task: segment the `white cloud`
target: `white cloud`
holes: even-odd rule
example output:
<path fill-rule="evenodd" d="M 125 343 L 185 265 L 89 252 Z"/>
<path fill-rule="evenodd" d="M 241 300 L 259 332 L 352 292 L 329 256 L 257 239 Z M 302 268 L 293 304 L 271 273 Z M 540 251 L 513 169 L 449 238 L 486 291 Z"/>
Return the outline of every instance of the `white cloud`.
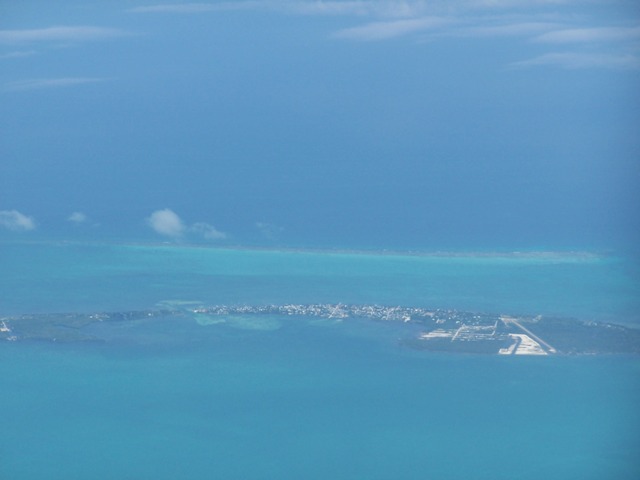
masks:
<path fill-rule="evenodd" d="M 147 219 L 147 223 L 156 233 L 167 236 L 176 238 L 182 236 L 185 230 L 185 226 L 180 218 L 176 213 L 169 209 L 155 210 Z"/>
<path fill-rule="evenodd" d="M 21 213 L 16 210 L 4 210 L 0 212 L 0 226 L 13 231 L 27 231 L 35 229 L 36 225 L 34 219 Z"/>
<path fill-rule="evenodd" d="M 179 238 L 188 233 L 198 235 L 207 240 L 218 240 L 227 238 L 227 234 L 217 229 L 213 225 L 203 222 L 198 222 L 188 227 L 177 214 L 170 209 L 168 209 L 156 210 L 146 219 L 147 223 L 156 233 L 170 237 Z"/>
<path fill-rule="evenodd" d="M 573 43 L 596 42 L 608 41 L 631 40 L 640 39 L 640 27 L 628 28 L 630 27 L 598 27 L 594 28 L 581 28 L 565 29 L 548 32 L 533 39 L 537 42 L 546 43 Z"/>
<path fill-rule="evenodd" d="M 289 9 L 296 13 L 307 15 L 360 15 L 371 14 L 380 2 L 370 1 L 366 2 L 362 1 L 315 1 L 311 2 L 293 2 L 289 5 Z"/>
<path fill-rule="evenodd" d="M 6 30 L 0 30 L 0 44 L 6 44 L 27 43 L 47 41 L 80 41 L 99 40 L 129 35 L 125 31 L 117 29 L 91 26 L 55 26 L 38 29 Z"/>
<path fill-rule="evenodd" d="M 16 51 L 10 52 L 0 55 L 0 59 L 22 58 L 32 56 L 38 53 L 34 50 L 29 50 L 27 51 Z"/>
<path fill-rule="evenodd" d="M 561 52 L 559 53 L 549 53 L 530 59 L 513 63 L 510 65 L 514 67 L 525 68 L 543 66 L 554 66 L 569 69 L 602 68 L 615 69 L 640 69 L 640 57 L 632 55 L 608 54 L 591 54 L 568 52 Z"/>
<path fill-rule="evenodd" d="M 590 16 L 579 8 L 597 2 L 607 5 L 607 0 L 309 0 L 252 0 L 205 2 L 158 4 L 131 8 L 129 12 L 146 13 L 194 14 L 235 10 L 269 11 L 287 15 L 348 16 L 366 19 L 363 25 L 353 25 L 333 33 L 333 38 L 363 41 L 382 41 L 413 35 L 443 42 L 449 38 L 499 38 L 518 37 L 543 45 L 596 43 L 598 47 L 613 41 L 619 42 L 617 51 L 600 50 L 600 54 L 576 52 L 557 53 L 547 52 L 537 57 L 513 64 L 517 67 L 528 67 L 544 65 L 565 68 L 636 68 L 637 60 L 635 55 L 640 34 L 640 25 L 598 26 L 598 19 Z"/>
<path fill-rule="evenodd" d="M 397 20 L 370 23 L 362 26 L 347 28 L 334 33 L 334 37 L 339 38 L 369 41 L 381 40 L 388 39 L 426 30 L 440 27 L 450 22 L 449 20 L 438 17 L 426 17 L 422 18 Z"/>
<path fill-rule="evenodd" d="M 527 36 L 550 30 L 559 26 L 557 23 L 545 22 L 518 22 L 514 23 L 506 23 L 498 25 L 478 25 L 470 27 L 459 28 L 447 33 L 449 36 L 462 37 L 498 37 L 521 36 Z"/>
<path fill-rule="evenodd" d="M 200 3 L 187 3 L 183 4 L 173 4 L 155 5 L 141 6 L 128 9 L 127 11 L 133 13 L 197 13 L 209 11 L 214 11 L 212 4 Z"/>
<path fill-rule="evenodd" d="M 69 221 L 78 224 L 83 223 L 83 222 L 87 221 L 87 217 L 84 213 L 80 212 L 74 212 L 66 219 Z"/>
<path fill-rule="evenodd" d="M 3 87 L 3 90 L 8 91 L 20 91 L 53 88 L 59 88 L 68 87 L 85 84 L 103 82 L 109 80 L 105 78 L 79 77 L 65 77 L 61 78 L 35 79 L 24 80 L 6 83 Z"/>
<path fill-rule="evenodd" d="M 207 223 L 201 222 L 193 224 L 190 228 L 190 230 L 201 235 L 208 240 L 218 240 L 227 238 L 227 234 L 218 230 L 213 226 Z"/>
<path fill-rule="evenodd" d="M 481 9 L 506 9 L 510 8 L 522 10 L 524 9 L 531 8 L 549 6 L 557 6 L 595 3 L 599 0 L 460 0 L 455 3 L 468 8 Z M 610 0 L 601 0 L 603 3 Z"/>
<path fill-rule="evenodd" d="M 409 18 L 423 15 L 428 12 L 439 11 L 443 9 L 435 8 L 434 2 L 428 2 L 416 0 L 410 1 L 378 0 L 356 1 L 315 1 L 309 2 L 299 1 L 286 4 L 289 11 L 300 14 L 309 15 L 352 15 L 359 16 L 368 15 L 391 19 L 392 18 Z"/>
<path fill-rule="evenodd" d="M 255 226 L 260 232 L 264 237 L 270 240 L 277 240 L 282 232 L 284 231 L 284 228 L 271 223 L 265 222 L 256 222 Z"/>
<path fill-rule="evenodd" d="M 329 16 L 361 16 L 368 15 L 386 18 L 406 18 L 421 15 L 428 11 L 448 9 L 447 5 L 441 2 L 434 9 L 434 2 L 422 0 L 340 0 L 315 1 L 293 0 L 247 0 L 243 1 L 202 2 L 159 4 L 135 7 L 127 11 L 135 13 L 196 14 L 206 12 L 215 12 L 237 10 L 267 10 L 291 14 Z"/>
<path fill-rule="evenodd" d="M 132 13 L 164 13 L 193 14 L 207 12 L 213 12 L 235 10 L 263 9 L 269 6 L 272 2 L 244 1 L 236 2 L 197 3 L 163 4 L 135 7 L 127 10 Z"/>

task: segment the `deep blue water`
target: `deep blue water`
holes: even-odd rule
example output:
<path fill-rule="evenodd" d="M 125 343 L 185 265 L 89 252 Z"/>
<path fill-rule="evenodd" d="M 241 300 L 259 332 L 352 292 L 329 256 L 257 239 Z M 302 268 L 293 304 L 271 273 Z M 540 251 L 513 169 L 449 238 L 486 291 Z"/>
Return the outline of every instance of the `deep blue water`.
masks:
<path fill-rule="evenodd" d="M 291 319 L 274 331 L 243 330 L 220 325 L 190 326 L 190 338 L 144 344 L 119 340 L 102 346 L 19 343 L 0 343 L 0 479 L 162 479 L 185 478 L 264 479 L 426 479 L 556 479 L 634 479 L 640 476 L 637 454 L 640 442 L 640 361 L 636 356 L 516 358 L 429 354 L 398 347 L 396 326 L 367 322 L 310 324 Z M 637 268 L 623 257 L 587 257 L 560 255 L 544 257 L 418 256 L 234 250 L 183 247 L 80 244 L 2 244 L 1 314 L 33 312 L 120 310 L 151 307 L 166 299 L 198 300 L 207 303 L 351 302 L 446 307 L 516 313 L 564 315 L 639 324 Z"/>

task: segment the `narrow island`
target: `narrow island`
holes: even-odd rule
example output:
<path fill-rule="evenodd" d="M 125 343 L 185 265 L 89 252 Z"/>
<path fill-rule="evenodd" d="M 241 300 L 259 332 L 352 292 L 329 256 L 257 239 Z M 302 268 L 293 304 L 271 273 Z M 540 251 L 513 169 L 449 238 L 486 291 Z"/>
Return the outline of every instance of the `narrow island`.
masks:
<path fill-rule="evenodd" d="M 239 326 L 244 329 L 269 330 L 280 328 L 277 320 L 286 318 L 306 321 L 322 319 L 337 323 L 359 320 L 397 323 L 403 333 L 398 340 L 399 345 L 412 349 L 438 352 L 509 355 L 567 355 L 640 354 L 640 330 L 610 323 L 583 321 L 570 318 L 538 316 L 523 316 L 413 307 L 368 305 L 328 304 L 242 305 L 224 305 L 204 306 L 200 302 L 166 301 L 158 304 L 157 309 L 114 312 L 37 314 L 0 317 L 0 342 L 40 341 L 57 342 L 110 342 L 109 330 L 121 329 L 127 325 L 148 325 L 160 321 L 179 332 L 181 327 L 199 325 Z"/>

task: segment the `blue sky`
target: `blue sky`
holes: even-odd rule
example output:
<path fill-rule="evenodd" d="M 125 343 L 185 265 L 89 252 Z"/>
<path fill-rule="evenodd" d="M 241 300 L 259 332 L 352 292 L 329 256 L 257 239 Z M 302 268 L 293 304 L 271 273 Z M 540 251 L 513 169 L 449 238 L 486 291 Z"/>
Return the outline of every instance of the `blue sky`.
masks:
<path fill-rule="evenodd" d="M 640 239 L 639 203 L 640 13 L 636 2 L 594 1 L 256 1 L 184 3 L 106 2 L 49 2 L 25 0 L 0 5 L 0 235 L 13 238 L 60 235 L 70 238 L 91 236 L 210 243 L 435 248 L 513 248 L 632 245 Z"/>

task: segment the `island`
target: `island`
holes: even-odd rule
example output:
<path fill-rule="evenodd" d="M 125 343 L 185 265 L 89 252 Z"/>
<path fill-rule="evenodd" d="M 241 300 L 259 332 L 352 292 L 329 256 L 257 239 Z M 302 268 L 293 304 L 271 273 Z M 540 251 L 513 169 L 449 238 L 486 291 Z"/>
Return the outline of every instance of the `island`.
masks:
<path fill-rule="evenodd" d="M 291 319 L 304 322 L 321 319 L 336 324 L 350 321 L 393 322 L 402 333 L 397 340 L 399 345 L 412 349 L 439 352 L 523 356 L 622 354 L 640 354 L 640 329 L 615 324 L 559 317 L 515 315 L 400 306 L 332 304 L 236 305 L 203 305 L 199 302 L 179 301 L 164 301 L 154 309 L 116 312 L 35 314 L 0 317 L 0 342 L 40 341 L 55 342 L 109 342 L 113 337 L 109 331 L 122 330 L 124 326 L 147 325 L 161 322 L 165 329 L 179 331 L 180 327 L 199 325 L 239 326 L 246 329 L 263 330 L 277 329 L 281 324 L 278 319 Z"/>

